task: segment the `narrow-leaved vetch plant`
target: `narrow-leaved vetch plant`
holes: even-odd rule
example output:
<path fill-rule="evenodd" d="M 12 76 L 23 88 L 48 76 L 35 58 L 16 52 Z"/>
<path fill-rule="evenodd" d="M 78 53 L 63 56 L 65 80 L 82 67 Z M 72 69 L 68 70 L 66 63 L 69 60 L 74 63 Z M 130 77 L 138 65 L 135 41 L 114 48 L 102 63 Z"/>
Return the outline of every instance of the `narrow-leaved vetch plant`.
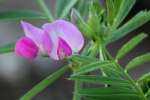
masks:
<path fill-rule="evenodd" d="M 74 81 L 74 87 L 73 96 L 72 100 L 138 100 L 146 100 L 150 99 L 150 74 L 149 72 L 141 76 L 136 80 L 135 80 L 127 73 L 131 70 L 145 63 L 150 61 L 150 52 L 147 53 L 134 58 L 124 67 L 119 64 L 119 60 L 123 58 L 126 55 L 148 36 L 146 33 L 141 33 L 134 37 L 122 46 L 118 51 L 115 57 L 111 56 L 111 52 L 107 51 L 107 46 L 113 42 L 125 36 L 129 33 L 138 28 L 150 20 L 150 11 L 141 11 L 132 18 L 125 23 L 122 23 L 134 5 L 137 0 L 107 0 L 103 1 L 97 0 L 56 0 L 56 4 L 54 14 L 48 8 L 44 0 L 36 0 L 42 10 L 41 12 L 33 11 L 14 11 L 0 12 L 0 20 L 7 21 L 19 21 L 22 28 L 24 32 L 25 36 L 20 37 L 16 42 L 6 45 L 0 47 L 0 52 L 1 54 L 15 51 L 14 52 L 18 55 L 29 60 L 37 59 L 35 58 L 40 57 L 48 57 L 51 59 L 59 61 L 60 60 L 66 60 L 67 64 L 62 67 L 55 72 L 44 79 L 35 86 L 19 99 L 22 100 L 30 100 L 45 89 L 53 83 L 66 72 L 70 69 L 72 73 L 68 79 L 68 81 Z M 33 20 L 38 19 L 46 21 L 41 27 L 37 27 L 31 24 L 27 19 Z M 95 71 L 99 71 L 101 73 L 96 73 Z"/>

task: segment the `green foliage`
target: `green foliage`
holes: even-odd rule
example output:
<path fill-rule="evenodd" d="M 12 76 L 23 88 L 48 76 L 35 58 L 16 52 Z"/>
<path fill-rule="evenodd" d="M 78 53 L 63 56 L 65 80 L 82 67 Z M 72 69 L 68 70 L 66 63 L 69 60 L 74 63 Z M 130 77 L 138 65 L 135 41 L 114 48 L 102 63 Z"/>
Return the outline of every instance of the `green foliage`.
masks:
<path fill-rule="evenodd" d="M 138 82 L 143 81 L 150 81 L 150 71 L 149 73 L 142 75 L 138 80 Z"/>
<path fill-rule="evenodd" d="M 114 1 L 115 1 L 115 2 L 120 0 L 115 0 L 113 1 L 114 0 L 106 0 L 107 10 L 107 20 L 110 26 L 111 25 L 112 25 L 115 14 L 115 6 Z"/>
<path fill-rule="evenodd" d="M 123 46 L 118 52 L 116 58 L 117 59 L 121 59 L 123 57 L 133 49 L 144 39 L 148 36 L 144 33 L 143 33 L 141 34 L 140 34 L 136 36 L 128 42 L 125 44 Z"/>
<path fill-rule="evenodd" d="M 72 9 L 71 17 L 71 21 L 77 25 L 83 34 L 87 37 L 91 38 L 95 37 L 95 34 L 91 34 L 94 33 L 93 29 L 87 25 L 87 24 L 84 20 L 80 15 L 80 14 L 76 9 Z"/>
<path fill-rule="evenodd" d="M 118 4 L 120 4 L 120 6 L 118 11 L 114 19 L 113 18 L 114 21 L 112 26 L 115 28 L 117 28 L 126 17 L 135 3 L 137 1 L 135 0 L 122 0 L 121 3 L 119 1 L 119 0 L 118 1 Z"/>
<path fill-rule="evenodd" d="M 20 20 L 18 21 L 22 20 L 33 19 L 38 19 L 36 20 L 41 19 L 46 19 L 46 18 L 42 13 L 34 11 L 1 11 L 0 14 L 0 21 L 14 21 L 18 20 L 16 21 Z"/>
<path fill-rule="evenodd" d="M 19 99 L 21 100 L 30 100 L 39 93 L 51 84 L 53 83 L 66 72 L 69 68 L 68 66 L 65 66 L 63 67 L 52 74 L 47 77 L 35 86 L 23 96 Z"/>
<path fill-rule="evenodd" d="M 82 17 L 86 19 L 89 11 L 89 2 L 92 0 L 78 0 L 78 1 L 75 7 L 80 13 Z"/>
<path fill-rule="evenodd" d="M 94 62 L 81 67 L 76 73 L 72 74 L 72 76 L 74 76 L 84 74 L 89 72 L 94 71 L 101 68 L 107 67 L 112 66 L 112 62 L 107 62 L 109 61 L 102 62 L 96 61 Z M 112 67 L 110 67 L 110 68 L 111 68 Z"/>
<path fill-rule="evenodd" d="M 150 92 L 149 94 L 150 90 L 150 84 L 149 86 L 150 78 L 150 72 L 148 73 L 147 73 L 141 76 L 137 81 L 137 82 L 140 86 L 142 89 L 142 90 L 146 96 L 146 97 L 150 97 Z"/>
<path fill-rule="evenodd" d="M 130 86 L 129 82 L 126 80 L 118 78 L 112 77 L 103 76 L 89 75 L 80 75 L 76 76 L 73 76 L 69 79 L 76 80 L 82 82 L 88 83 L 101 84 L 106 84 L 120 86 Z"/>
<path fill-rule="evenodd" d="M 141 100 L 137 94 L 133 91 L 129 89 L 125 88 L 119 88 L 110 87 L 106 88 L 94 88 L 84 89 L 80 90 L 78 94 L 83 96 L 89 98 L 89 100 Z"/>
<path fill-rule="evenodd" d="M 21 98 L 21 100 L 27 100 L 31 99 L 47 87 L 56 81 L 60 77 L 70 68 L 74 70 L 69 79 L 73 80 L 75 83 L 73 100 L 80 100 L 83 98 L 86 100 L 146 100 L 150 95 L 149 83 L 150 81 L 150 74 L 145 74 L 140 77 L 137 81 L 134 81 L 131 76 L 127 72 L 128 70 L 133 69 L 142 64 L 150 61 L 150 53 L 145 54 L 137 57 L 130 61 L 124 69 L 119 65 L 120 64 L 116 61 L 121 59 L 140 43 L 141 41 L 147 37 L 147 35 L 143 33 L 136 36 L 124 45 L 118 52 L 115 59 L 112 57 L 107 50 L 106 47 L 108 44 L 121 38 L 125 36 L 129 33 L 138 28 L 150 20 L 150 11 L 142 11 L 137 14 L 123 25 L 121 25 L 134 5 L 137 0 L 106 0 L 106 7 L 99 2 L 99 0 L 56 0 L 56 5 L 54 14 L 55 16 L 51 13 L 51 9 L 48 8 L 44 0 L 37 0 L 38 3 L 42 10 L 42 13 L 34 11 L 14 11 L 0 12 L 0 21 L 13 21 L 17 20 L 40 19 L 46 19 L 52 22 L 55 18 L 62 19 L 68 19 L 68 21 L 70 17 L 72 22 L 77 25 L 80 30 L 87 38 L 87 44 L 81 54 L 75 54 L 65 59 L 69 62 L 68 66 L 63 67 L 46 78 L 34 87 Z M 0 46 L 0 54 L 4 53 L 13 52 L 14 50 L 15 43 L 11 43 L 11 44 Z M 72 9 L 71 17 L 67 15 L 69 15 Z M 94 73 L 94 71 L 98 71 L 100 73 Z"/>
<path fill-rule="evenodd" d="M 146 97 L 142 97 L 141 93 L 139 89 L 134 82 L 122 69 L 118 68 L 113 68 L 116 71 L 112 70 L 110 71 L 115 72 L 110 75 L 112 76 L 107 76 L 107 73 L 106 76 L 94 75 L 90 75 L 90 74 L 92 71 L 97 69 L 98 71 L 98 66 L 99 64 L 99 69 L 102 68 L 101 71 L 105 70 L 109 70 L 111 69 L 107 69 L 110 68 L 112 69 L 112 63 L 107 62 L 103 63 L 95 63 L 97 62 L 89 64 L 86 66 L 84 66 L 79 69 L 73 74 L 72 75 L 70 78 L 72 80 L 78 81 L 82 83 L 83 84 L 87 83 L 96 84 L 106 84 L 109 86 L 107 87 L 103 87 L 103 86 L 95 88 L 84 88 L 86 89 L 79 88 L 76 93 L 81 96 L 86 98 L 90 98 L 92 100 L 92 98 L 96 100 L 102 99 L 107 100 L 109 96 L 110 97 L 109 99 L 111 100 L 118 99 L 122 97 L 123 97 L 128 100 L 128 98 L 130 98 L 129 100 L 135 98 L 137 99 L 135 100 L 141 100 L 141 99 Z M 115 73 L 118 73 L 119 73 L 120 77 L 112 75 Z M 118 66 L 117 64 L 113 63 L 113 66 Z M 146 100 L 147 99 L 142 99 L 142 100 Z M 105 91 L 102 93 L 100 92 Z M 118 89 L 121 88 L 123 89 Z"/>
<path fill-rule="evenodd" d="M 77 2 L 79 0 L 57 0 L 56 3 L 56 16 L 59 18 L 65 18 L 71 9 Z"/>
<path fill-rule="evenodd" d="M 112 36 L 110 40 L 107 40 L 110 42 L 115 41 L 125 36 L 134 30 L 138 28 L 150 20 L 150 12 L 148 11 L 142 11 L 140 12 L 127 22 L 122 26 L 118 28 L 118 29 L 113 31 L 112 34 Z"/>
<path fill-rule="evenodd" d="M 101 14 L 103 11 L 103 10 L 99 3 L 99 0 L 93 0 L 95 1 L 91 1 L 89 7 L 89 13 L 88 17 L 87 24 L 92 30 L 93 28 L 93 34 L 98 34 L 100 31 L 100 26 L 101 28 L 100 22 L 102 18 Z"/>
<path fill-rule="evenodd" d="M 150 61 L 150 53 L 148 53 L 137 57 L 132 60 L 126 65 L 126 69 L 127 71 L 135 68 L 142 64 L 143 64 Z"/>
<path fill-rule="evenodd" d="M 87 63 L 91 62 L 92 61 L 97 61 L 99 60 L 95 58 L 82 55 L 74 55 L 69 58 L 70 59 L 76 62 Z"/>
<path fill-rule="evenodd" d="M 46 6 L 46 2 L 45 4 L 44 0 L 37 0 L 37 2 L 41 8 L 45 15 L 48 19 L 49 21 L 53 21 L 54 19 L 51 13 L 51 10 L 47 8 L 49 7 Z"/>
<path fill-rule="evenodd" d="M 7 53 L 15 51 L 14 50 L 15 43 L 11 43 L 9 44 L 5 44 L 7 45 L 0 46 L 0 54 Z"/>

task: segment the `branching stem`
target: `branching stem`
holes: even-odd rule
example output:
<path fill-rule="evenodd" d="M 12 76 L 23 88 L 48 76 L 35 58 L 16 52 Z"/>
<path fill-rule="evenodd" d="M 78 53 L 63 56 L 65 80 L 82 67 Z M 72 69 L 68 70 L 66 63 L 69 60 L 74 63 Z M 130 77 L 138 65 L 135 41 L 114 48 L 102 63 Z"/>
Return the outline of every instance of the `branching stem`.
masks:
<path fill-rule="evenodd" d="M 138 85 L 137 83 L 136 85 L 136 83 L 128 73 L 117 63 L 116 64 L 118 67 L 123 73 L 133 86 L 140 95 L 142 98 L 142 100 L 147 100 L 146 96 L 144 94 L 141 89 Z"/>

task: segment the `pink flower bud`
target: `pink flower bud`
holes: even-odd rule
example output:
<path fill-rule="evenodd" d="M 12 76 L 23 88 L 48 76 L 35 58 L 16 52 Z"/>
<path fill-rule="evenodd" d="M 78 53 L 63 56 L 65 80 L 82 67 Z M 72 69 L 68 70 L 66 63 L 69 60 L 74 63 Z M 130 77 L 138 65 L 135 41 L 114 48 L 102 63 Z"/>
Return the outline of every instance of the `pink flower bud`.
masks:
<path fill-rule="evenodd" d="M 37 58 L 38 52 L 39 51 L 37 46 L 33 41 L 33 40 L 27 37 L 23 37 L 19 39 L 16 44 L 15 49 L 16 54 L 18 54 L 20 56 L 24 57 L 28 59 L 34 59 L 36 56 Z"/>

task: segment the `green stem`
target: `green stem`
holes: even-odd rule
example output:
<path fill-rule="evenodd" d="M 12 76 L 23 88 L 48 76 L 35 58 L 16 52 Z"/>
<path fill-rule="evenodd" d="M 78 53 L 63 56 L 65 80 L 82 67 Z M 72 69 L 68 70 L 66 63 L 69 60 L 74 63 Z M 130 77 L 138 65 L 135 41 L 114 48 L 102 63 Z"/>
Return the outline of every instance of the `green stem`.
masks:
<path fill-rule="evenodd" d="M 135 83 L 135 82 L 128 73 L 124 72 L 129 81 L 131 82 L 134 87 L 139 93 L 143 99 L 143 100 L 147 100 L 147 99 L 141 89 L 138 85 L 138 84 Z"/>
<path fill-rule="evenodd" d="M 83 48 L 85 49 L 81 52 L 81 54 L 89 56 L 94 56 L 95 55 L 98 48 L 98 45 L 96 44 L 91 45 L 91 42 L 87 44 L 86 47 L 87 48 Z M 82 87 L 82 82 L 78 81 L 75 81 L 74 86 L 74 91 L 73 100 L 80 100 L 81 98 L 78 94 L 78 89 L 79 91 Z M 89 51 L 89 49 L 90 49 L 90 50 Z M 87 51 L 89 52 L 86 52 Z"/>
<path fill-rule="evenodd" d="M 74 86 L 74 91 L 73 100 L 80 100 L 80 96 L 78 95 L 78 91 L 81 87 L 81 82 L 77 81 L 75 81 Z"/>
<path fill-rule="evenodd" d="M 99 59 L 102 61 L 106 60 L 104 58 L 103 50 L 103 47 L 98 47 L 100 48 L 99 51 Z"/>
<path fill-rule="evenodd" d="M 142 89 L 137 85 L 139 84 L 136 84 L 136 83 L 132 78 L 127 72 L 127 71 L 124 70 L 118 63 L 119 62 L 115 62 L 115 63 L 120 70 L 120 71 L 124 72 L 123 73 L 133 86 L 140 95 L 141 95 L 142 99 L 143 100 L 147 100 L 147 99 L 143 92 L 142 93 Z M 105 50 L 107 51 L 105 51 L 110 58 L 112 59 L 112 57 L 106 49 Z"/>
<path fill-rule="evenodd" d="M 58 70 L 52 74 L 47 77 L 35 86 L 23 96 L 19 99 L 21 100 L 30 100 L 35 96 L 38 94 L 47 87 L 55 81 L 65 73 L 69 68 L 68 66 L 64 66 L 64 67 Z"/>
<path fill-rule="evenodd" d="M 45 14 L 48 18 L 48 19 L 50 22 L 54 20 L 53 16 L 52 16 L 51 12 L 46 5 L 44 1 L 45 0 L 37 0 L 38 3 L 41 8 Z"/>

